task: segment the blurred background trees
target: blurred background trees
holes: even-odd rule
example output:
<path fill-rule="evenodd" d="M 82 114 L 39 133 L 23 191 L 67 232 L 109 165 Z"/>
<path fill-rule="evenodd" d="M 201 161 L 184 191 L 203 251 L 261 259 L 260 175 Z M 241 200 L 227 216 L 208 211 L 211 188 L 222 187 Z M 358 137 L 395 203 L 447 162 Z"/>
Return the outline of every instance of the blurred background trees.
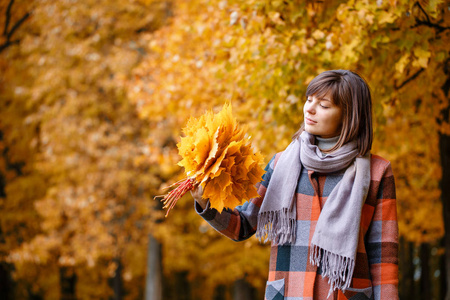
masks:
<path fill-rule="evenodd" d="M 302 121 L 303 96 L 309 81 L 322 71 L 330 69 L 349 69 L 358 71 L 371 85 L 374 104 L 375 137 L 373 152 L 391 160 L 396 177 L 401 248 L 400 263 L 400 293 L 402 299 L 443 299 L 448 283 L 450 238 L 450 190 L 449 58 L 450 10 L 445 1 L 362 1 L 223 1 L 89 0 L 83 1 L 9 0 L 0 2 L 0 292 L 5 299 L 157 299 L 158 293 L 164 299 L 262 299 L 268 268 L 268 248 L 253 239 L 236 244 L 215 232 L 195 214 L 191 197 L 186 196 L 165 220 L 160 204 L 152 198 L 180 177 L 176 144 L 187 119 L 231 102 L 238 121 L 248 124 L 255 145 L 268 158 L 285 148 Z"/>

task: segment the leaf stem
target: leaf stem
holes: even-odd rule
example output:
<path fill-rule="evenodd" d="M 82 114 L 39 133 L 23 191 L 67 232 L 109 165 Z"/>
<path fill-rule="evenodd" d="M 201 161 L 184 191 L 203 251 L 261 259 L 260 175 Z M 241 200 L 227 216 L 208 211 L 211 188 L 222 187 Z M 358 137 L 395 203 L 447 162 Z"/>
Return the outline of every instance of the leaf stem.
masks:
<path fill-rule="evenodd" d="M 167 211 L 165 217 L 167 217 L 170 211 L 175 205 L 180 198 L 186 193 L 189 191 L 194 189 L 198 184 L 196 183 L 194 178 L 188 178 L 179 181 L 173 184 L 166 188 L 170 188 L 176 186 L 178 186 L 176 188 L 165 195 L 155 196 L 155 200 L 157 198 L 163 197 L 164 198 L 160 201 L 164 204 L 163 208 L 168 210 Z"/>

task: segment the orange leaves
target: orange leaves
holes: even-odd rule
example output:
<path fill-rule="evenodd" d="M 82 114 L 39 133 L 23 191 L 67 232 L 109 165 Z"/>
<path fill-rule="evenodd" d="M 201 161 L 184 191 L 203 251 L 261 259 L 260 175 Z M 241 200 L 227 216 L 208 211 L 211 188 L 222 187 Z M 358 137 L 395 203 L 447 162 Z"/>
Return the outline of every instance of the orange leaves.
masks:
<path fill-rule="evenodd" d="M 252 153 L 250 145 L 243 140 L 238 142 L 233 141 L 224 149 L 222 154 L 215 164 L 216 168 L 211 171 L 211 180 L 206 184 L 204 192 L 204 198 L 210 198 L 211 206 L 220 211 L 225 207 L 232 208 L 253 197 L 258 197 L 254 185 L 261 180 L 263 172 L 258 163 L 262 161 L 262 156 L 258 153 Z"/>
<path fill-rule="evenodd" d="M 261 154 L 253 151 L 249 139 L 245 139 L 245 130 L 239 127 L 232 115 L 231 105 L 225 104 L 221 112 L 216 115 L 210 112 L 202 116 L 199 120 L 191 119 L 184 133 L 195 132 L 195 136 L 185 136 L 178 145 L 183 160 L 179 164 L 185 168 L 187 174 L 195 178 L 197 182 L 204 186 L 204 198 L 209 198 L 212 207 L 220 211 L 225 207 L 232 208 L 257 195 L 255 185 L 260 180 L 264 172 L 259 165 L 263 159 Z M 203 142 L 197 144 L 194 153 L 185 150 L 190 147 L 192 139 Z M 194 161 L 191 156 L 195 155 Z"/>
<path fill-rule="evenodd" d="M 397 180 L 401 234 L 415 241 L 423 230 L 433 239 L 442 234 L 438 189 L 440 174 L 437 135 L 450 133 L 450 124 L 436 122 L 448 102 L 440 90 L 447 78 L 442 67 L 448 58 L 448 33 L 438 30 L 448 26 L 447 8 L 442 1 L 420 2 L 432 25 L 428 27 L 425 12 L 405 1 L 383 1 L 382 7 L 371 1 L 330 2 L 320 7 L 292 1 L 276 1 L 268 3 L 229 1 L 162 1 L 145 0 L 129 1 L 89 0 L 81 3 L 41 1 L 28 3 L 21 0 L 14 3 L 9 30 L 26 12 L 33 10 L 33 15 L 12 36 L 21 42 L 2 52 L 7 59 L 0 60 L 0 77 L 5 80 L 4 100 L 0 106 L 0 125 L 3 136 L 0 147 L 6 154 L 0 164 L 6 183 L 6 199 L 1 201 L 3 235 L 8 249 L 17 247 L 20 240 L 41 248 L 23 247 L 30 253 L 36 249 L 40 254 L 53 248 L 53 236 L 61 241 L 62 261 L 82 262 L 85 256 L 89 266 L 96 264 L 98 258 L 112 258 L 112 251 L 120 248 L 135 255 L 135 249 L 144 249 L 142 239 L 150 230 L 148 225 L 161 214 L 154 212 L 146 200 L 160 184 L 175 176 L 178 158 L 174 141 L 178 138 L 180 127 L 192 113 L 231 99 L 240 118 L 246 120 L 259 149 L 272 154 L 284 148 L 302 121 L 303 94 L 310 80 L 325 69 L 348 68 L 360 71 L 372 85 L 376 121 L 374 151 L 391 160 Z M 236 206 L 245 199 L 257 196 L 253 187 L 263 173 L 257 166 L 261 155 L 253 151 L 243 129 L 239 129 L 229 107 L 217 115 L 210 113 L 199 119 L 191 119 L 185 129 L 181 165 L 204 186 L 204 194 L 217 209 Z M 209 261 L 209 270 L 241 267 L 242 251 L 231 250 L 213 235 L 196 236 L 200 219 L 187 204 L 155 231 L 175 233 L 182 227 L 190 229 L 181 237 L 164 239 L 164 247 L 178 250 L 169 253 L 164 269 L 190 269 L 197 279 L 207 273 L 194 262 Z M 207 278 L 212 286 L 225 277 L 233 281 L 236 272 L 220 272 L 212 277 L 210 271 Z M 106 270 L 84 272 L 90 276 L 106 276 Z M 220 262 L 210 262 L 218 253 L 230 255 Z M 41 231 L 47 238 L 32 240 L 32 236 Z M 132 266 L 133 273 L 144 272 L 140 264 Z M 93 281 L 85 279 L 79 290 L 85 289 Z M 7 165 L 25 165 L 19 172 Z M 416 214 L 418 203 L 428 203 Z M 267 253 L 254 248 L 251 255 Z M 256 264 L 263 268 L 268 265 L 260 259 Z M 155 31 L 166 19 L 170 24 Z M 422 216 L 432 216 L 425 225 Z M 5 14 L 1 14 L 0 25 L 5 23 Z M 145 123 L 137 120 L 135 109 Z M 7 0 L 0 8 L 5 13 Z M 84 298 L 99 298 L 87 293 Z"/>
<path fill-rule="evenodd" d="M 232 114 L 232 109 L 229 104 L 225 104 L 222 110 L 217 115 L 210 111 L 196 119 L 191 117 L 183 131 L 185 135 L 177 145 L 182 159 L 178 164 L 184 167 L 187 175 L 195 181 L 194 185 L 201 184 L 204 188 L 203 198 L 210 198 L 211 207 L 215 208 L 220 212 L 225 208 L 232 208 L 253 197 L 258 197 L 255 185 L 261 180 L 264 172 L 260 166 L 263 160 L 262 155 L 258 152 L 254 152 L 250 143 L 250 138 L 245 138 L 245 128 L 240 128 Z M 176 202 L 184 193 L 179 191 L 187 192 L 188 180 L 182 182 L 178 188 L 167 195 L 164 199 L 165 207 L 170 210 Z"/>

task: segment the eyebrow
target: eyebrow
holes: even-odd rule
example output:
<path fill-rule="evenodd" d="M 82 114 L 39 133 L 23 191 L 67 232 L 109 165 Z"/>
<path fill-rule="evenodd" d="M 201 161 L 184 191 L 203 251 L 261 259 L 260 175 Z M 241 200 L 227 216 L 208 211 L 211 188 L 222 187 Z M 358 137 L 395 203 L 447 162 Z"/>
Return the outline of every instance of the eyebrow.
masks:
<path fill-rule="evenodd" d="M 331 100 L 332 99 L 321 97 L 316 97 L 318 100 L 323 101 L 328 101 L 332 103 L 334 102 Z M 307 99 L 314 97 L 312 96 L 314 95 L 311 95 L 307 96 Z"/>

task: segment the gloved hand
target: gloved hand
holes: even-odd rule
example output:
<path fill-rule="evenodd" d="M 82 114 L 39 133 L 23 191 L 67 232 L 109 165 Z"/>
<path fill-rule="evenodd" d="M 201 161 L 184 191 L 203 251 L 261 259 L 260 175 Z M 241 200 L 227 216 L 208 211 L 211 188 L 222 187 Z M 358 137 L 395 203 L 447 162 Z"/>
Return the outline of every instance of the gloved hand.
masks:
<path fill-rule="evenodd" d="M 201 185 L 198 185 L 195 189 L 190 191 L 191 194 L 195 201 L 204 209 L 206 208 L 208 201 L 208 199 L 206 199 L 202 198 L 203 193 L 203 189 Z"/>

